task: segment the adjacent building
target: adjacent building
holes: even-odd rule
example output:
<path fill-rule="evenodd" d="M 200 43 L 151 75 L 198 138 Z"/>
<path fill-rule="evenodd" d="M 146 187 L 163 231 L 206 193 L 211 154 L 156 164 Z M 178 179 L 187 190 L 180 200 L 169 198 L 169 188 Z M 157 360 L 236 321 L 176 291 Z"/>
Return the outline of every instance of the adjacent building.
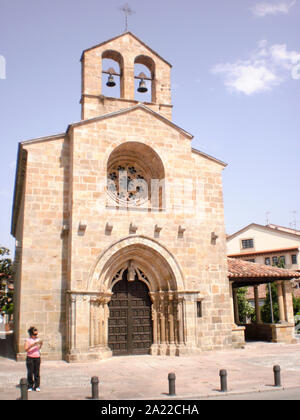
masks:
<path fill-rule="evenodd" d="M 300 259 L 299 255 L 300 247 L 300 231 L 275 225 L 267 225 L 265 226 L 253 223 L 227 237 L 227 248 L 228 256 L 234 258 L 240 258 L 252 262 L 268 265 L 277 265 L 280 261 L 284 267 L 290 269 L 300 271 Z"/>
<path fill-rule="evenodd" d="M 228 257 L 270 266 L 280 266 L 291 270 L 300 271 L 300 231 L 295 229 L 283 227 L 278 225 L 270 224 L 265 226 L 253 223 L 227 237 L 227 251 Z M 259 288 L 260 303 L 263 304 L 266 293 L 265 285 L 261 285 Z M 298 280 L 294 282 L 293 292 L 296 297 L 300 296 L 300 286 Z M 249 290 L 248 299 L 254 303 L 254 294 L 252 289 Z"/>

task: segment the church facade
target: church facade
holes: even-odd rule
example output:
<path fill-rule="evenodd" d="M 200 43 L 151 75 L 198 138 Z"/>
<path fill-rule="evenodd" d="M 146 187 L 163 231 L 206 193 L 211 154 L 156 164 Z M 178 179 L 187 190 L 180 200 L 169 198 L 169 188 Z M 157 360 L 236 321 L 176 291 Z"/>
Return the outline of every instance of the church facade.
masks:
<path fill-rule="evenodd" d="M 44 340 L 43 358 L 64 359 L 71 362 L 97 359 L 126 354 L 183 355 L 232 347 L 233 310 L 228 278 L 222 188 L 222 174 L 224 163 L 191 147 L 192 135 L 173 123 L 170 79 L 171 65 L 129 31 L 117 37 L 84 51 L 82 55 L 82 120 L 69 125 L 65 133 L 19 143 L 12 223 L 12 233 L 16 239 L 15 282 L 15 345 L 18 360 L 24 358 L 23 341 L 30 326 L 35 324 Z M 119 85 L 119 97 L 104 95 L 103 85 L 108 78 L 107 86 Z M 135 93 L 137 84 L 140 92 L 145 91 L 145 82 L 151 94 L 148 101 L 136 100 Z M 135 68 L 144 67 L 146 73 L 135 74 Z M 105 62 L 114 64 L 113 68 L 106 69 Z"/>

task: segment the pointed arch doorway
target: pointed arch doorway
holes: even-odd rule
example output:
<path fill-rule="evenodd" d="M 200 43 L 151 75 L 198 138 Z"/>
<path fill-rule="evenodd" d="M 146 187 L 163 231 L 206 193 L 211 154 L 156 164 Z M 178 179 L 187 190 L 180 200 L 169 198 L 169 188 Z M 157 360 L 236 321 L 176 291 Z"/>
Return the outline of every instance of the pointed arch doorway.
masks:
<path fill-rule="evenodd" d="M 108 305 L 109 309 L 108 330 L 108 345 L 114 355 L 128 355 L 149 354 L 152 343 L 152 333 L 153 329 L 151 311 L 151 301 L 148 287 L 143 281 L 139 280 L 136 272 L 131 273 L 130 269 L 121 270 L 116 276 L 118 280 L 115 283 L 112 288 L 112 298 Z"/>

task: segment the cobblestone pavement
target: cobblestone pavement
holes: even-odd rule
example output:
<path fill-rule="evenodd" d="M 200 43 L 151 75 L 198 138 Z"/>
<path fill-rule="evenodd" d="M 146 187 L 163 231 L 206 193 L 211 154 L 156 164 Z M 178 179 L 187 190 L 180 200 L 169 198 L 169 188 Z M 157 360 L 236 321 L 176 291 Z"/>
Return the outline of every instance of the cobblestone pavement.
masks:
<path fill-rule="evenodd" d="M 253 342 L 246 344 L 244 349 L 236 349 L 212 352 L 204 352 L 199 355 L 187 357 L 139 356 L 113 357 L 109 359 L 97 362 L 69 364 L 62 361 L 42 361 L 41 370 L 41 393 L 33 392 L 29 393 L 29 400 L 43 399 L 48 400 L 61 399 L 65 400 L 86 399 L 91 398 L 91 386 L 90 381 L 92 376 L 99 376 L 99 393 L 100 399 L 109 400 L 169 399 L 168 392 L 168 373 L 172 372 L 176 373 L 176 399 L 197 398 L 220 395 L 220 382 L 219 373 L 220 369 L 226 369 L 228 376 L 228 394 L 238 394 L 259 391 L 275 391 L 273 369 L 273 365 L 280 365 L 281 369 L 282 387 L 286 389 L 300 387 L 300 343 L 292 345 Z M 25 362 L 17 362 L 6 354 L 4 358 L 0 356 L 0 400 L 17 400 L 20 396 L 20 390 L 18 386 L 21 378 L 26 376 Z M 276 391 L 273 398 L 276 399 Z"/>

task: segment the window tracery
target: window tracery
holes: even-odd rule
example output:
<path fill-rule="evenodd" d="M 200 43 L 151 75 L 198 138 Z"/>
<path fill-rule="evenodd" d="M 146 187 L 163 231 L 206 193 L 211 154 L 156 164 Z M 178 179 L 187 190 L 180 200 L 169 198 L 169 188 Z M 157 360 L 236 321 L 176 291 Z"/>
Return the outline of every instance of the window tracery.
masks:
<path fill-rule="evenodd" d="M 165 177 L 164 168 L 161 159 L 151 147 L 139 142 L 126 142 L 115 148 L 109 157 L 107 164 L 107 206 L 119 208 L 151 209 L 155 210 L 163 208 L 164 203 L 164 181 Z"/>
<path fill-rule="evenodd" d="M 111 196 L 117 201 L 125 204 L 129 203 L 133 205 L 139 205 L 148 200 L 148 183 L 143 169 L 136 165 L 128 162 L 111 167 L 108 173 L 108 182 L 107 189 Z"/>

